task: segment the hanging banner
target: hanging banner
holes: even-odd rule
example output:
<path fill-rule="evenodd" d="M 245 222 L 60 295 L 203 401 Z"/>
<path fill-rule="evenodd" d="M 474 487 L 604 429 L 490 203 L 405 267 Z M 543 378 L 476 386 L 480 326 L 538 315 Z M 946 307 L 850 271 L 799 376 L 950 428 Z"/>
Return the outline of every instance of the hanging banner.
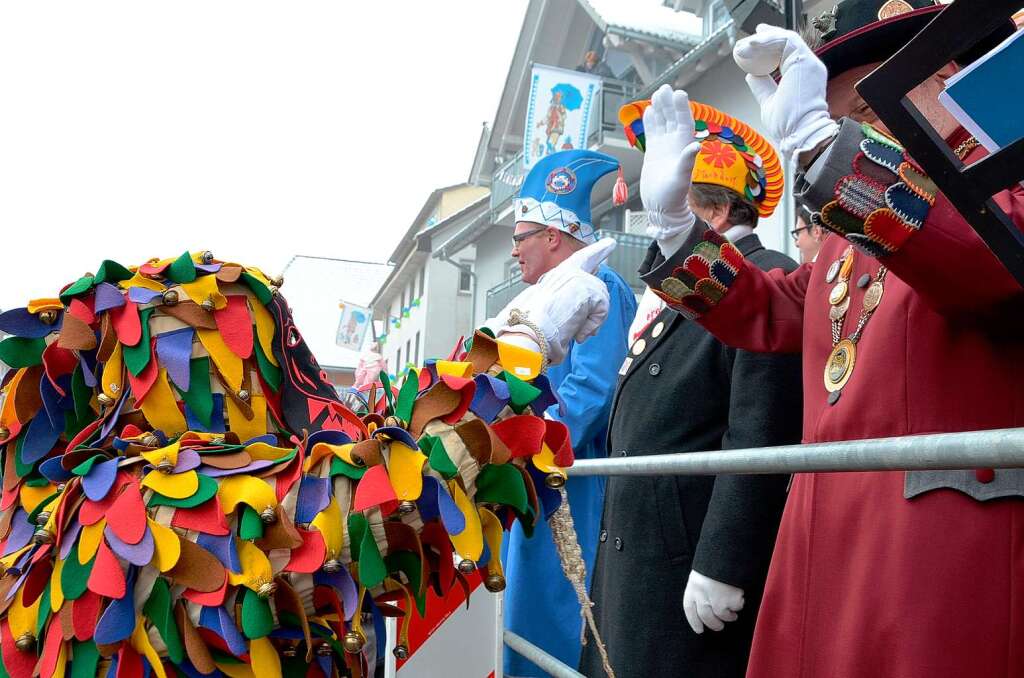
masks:
<path fill-rule="evenodd" d="M 524 170 L 528 170 L 541 158 L 556 151 L 574 149 L 585 149 L 592 116 L 597 106 L 602 84 L 600 77 L 549 66 L 533 65 L 530 94 L 528 102 L 525 126 L 523 156 Z"/>
<path fill-rule="evenodd" d="M 340 316 L 336 337 L 336 344 L 340 347 L 347 348 L 358 351 L 363 348 L 366 335 L 370 327 L 371 314 L 368 308 L 344 302 L 339 302 Z"/>

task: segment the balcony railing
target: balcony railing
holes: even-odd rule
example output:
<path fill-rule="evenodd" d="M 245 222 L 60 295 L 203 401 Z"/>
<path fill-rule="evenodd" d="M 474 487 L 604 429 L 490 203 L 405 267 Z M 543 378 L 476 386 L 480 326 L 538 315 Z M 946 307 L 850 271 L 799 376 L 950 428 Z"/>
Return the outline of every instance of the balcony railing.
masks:
<path fill-rule="evenodd" d="M 592 148 L 602 143 L 606 134 L 613 133 L 624 136 L 619 128 L 618 115 L 619 108 L 634 97 L 636 90 L 632 84 L 612 79 L 604 79 L 600 96 L 593 116 L 590 121 L 587 141 L 588 147 Z M 496 220 L 519 191 L 526 173 L 523 167 L 523 155 L 521 151 L 499 166 L 493 174 L 491 185 L 491 207 L 492 217 Z"/>
<path fill-rule="evenodd" d="M 644 286 L 638 275 L 637 271 L 645 256 L 651 239 L 645 236 L 614 231 L 598 230 L 597 237 L 612 237 L 619 243 L 606 262 L 613 269 L 618 272 L 637 293 L 641 292 Z M 486 291 L 485 309 L 488 318 L 493 317 L 511 301 L 527 284 L 522 281 L 520 273 L 516 271 L 507 279 Z"/>

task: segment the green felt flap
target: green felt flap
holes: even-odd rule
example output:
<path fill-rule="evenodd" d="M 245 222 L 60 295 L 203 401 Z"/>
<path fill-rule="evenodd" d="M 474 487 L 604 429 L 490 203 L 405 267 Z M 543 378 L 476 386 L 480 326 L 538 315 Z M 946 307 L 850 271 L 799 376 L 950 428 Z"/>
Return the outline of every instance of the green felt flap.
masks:
<path fill-rule="evenodd" d="M 93 641 L 89 640 L 82 642 L 74 642 L 72 646 L 72 654 L 70 678 L 94 678 L 96 675 L 100 657 L 98 649 Z"/>
<path fill-rule="evenodd" d="M 240 538 L 244 540 L 256 540 L 262 538 L 264 533 L 263 523 L 259 514 L 250 506 L 244 505 L 241 519 L 239 523 L 238 533 Z"/>
<path fill-rule="evenodd" d="M 165 272 L 169 279 L 177 283 L 189 283 L 194 281 L 197 276 L 197 270 L 189 252 L 185 252 L 172 263 Z"/>
<path fill-rule="evenodd" d="M 70 299 L 89 291 L 97 281 L 91 274 L 80 278 L 64 290 L 59 296 L 60 300 L 65 304 L 69 303 Z"/>
<path fill-rule="evenodd" d="M 196 492 L 192 496 L 181 499 L 170 498 L 155 492 L 154 491 L 148 503 L 148 507 L 166 506 L 170 506 L 178 508 L 193 508 L 213 498 L 217 493 L 218 485 L 215 479 L 198 472 L 199 486 Z"/>
<path fill-rule="evenodd" d="M 104 260 L 101 264 L 94 279 L 96 283 L 104 282 L 113 283 L 129 280 L 135 276 L 125 267 L 117 262 L 110 260 Z"/>
<path fill-rule="evenodd" d="M 365 467 L 356 467 L 335 456 L 331 461 L 330 476 L 343 475 L 354 480 L 360 480 L 369 468 Z"/>
<path fill-rule="evenodd" d="M 425 617 L 426 595 L 426 589 L 421 591 L 422 581 L 422 563 L 418 555 L 409 551 L 398 551 L 388 555 L 385 560 L 389 572 L 400 572 L 405 575 L 409 583 L 409 588 L 413 593 L 418 613 L 421 618 Z"/>
<path fill-rule="evenodd" d="M 263 599 L 255 592 L 243 586 L 240 590 L 243 595 L 241 610 L 241 623 L 242 631 L 247 638 L 252 639 L 262 638 L 270 634 L 274 627 L 274 620 L 269 601 Z"/>
<path fill-rule="evenodd" d="M 241 274 L 240 279 L 246 283 L 256 296 L 259 301 L 265 306 L 271 303 L 273 296 L 267 287 L 253 276 L 244 270 Z"/>
<path fill-rule="evenodd" d="M 361 584 L 367 588 L 372 588 L 381 584 L 388 573 L 367 521 L 363 515 L 356 513 L 349 515 L 349 524 L 350 542 L 353 559 L 358 561 L 358 577 Z"/>
<path fill-rule="evenodd" d="M 95 557 L 84 565 L 79 563 L 78 548 L 77 540 L 72 547 L 67 558 L 63 562 L 61 573 L 61 587 L 66 601 L 74 601 L 81 597 L 87 589 L 87 582 L 92 570 Z"/>
<path fill-rule="evenodd" d="M 143 611 L 150 622 L 157 630 L 167 649 L 168 658 L 175 664 L 180 664 L 185 657 L 184 648 L 174 616 L 173 601 L 168 584 L 163 578 L 159 577 L 155 581 L 149 597 L 144 606 Z"/>
<path fill-rule="evenodd" d="M 193 415 L 208 429 L 212 426 L 213 401 L 210 380 L 210 373 L 209 358 L 204 356 L 190 360 L 190 372 L 189 391 L 183 392 L 175 384 L 175 388 L 179 393 Z"/>
<path fill-rule="evenodd" d="M 135 346 L 122 345 L 122 353 L 125 366 L 137 378 L 145 369 L 151 359 L 150 332 L 149 320 L 155 309 L 151 307 L 139 311 L 141 327 L 141 338 Z"/>
<path fill-rule="evenodd" d="M 418 379 L 414 371 L 411 368 L 407 373 L 400 390 L 398 400 L 395 406 L 395 415 L 403 422 L 408 423 L 411 419 L 414 404 L 418 391 Z"/>
<path fill-rule="evenodd" d="M 507 371 L 503 371 L 499 377 L 505 381 L 508 386 L 510 397 L 510 406 L 516 414 L 521 414 L 527 406 L 535 400 L 541 393 L 540 389 L 519 378 Z"/>
<path fill-rule="evenodd" d="M 458 474 L 458 468 L 452 461 L 448 455 L 443 443 L 439 437 L 427 434 L 421 437 L 418 444 L 421 450 L 427 455 L 430 468 L 438 472 L 446 479 L 450 479 L 454 477 Z"/>
<path fill-rule="evenodd" d="M 45 340 L 41 338 L 34 339 L 21 337 L 9 337 L 0 342 L 0 360 L 12 369 L 18 369 L 42 364 L 42 354 L 46 346 Z"/>
<path fill-rule="evenodd" d="M 255 340 L 254 345 L 259 372 L 263 380 L 274 392 L 278 392 L 280 389 L 283 373 L 280 367 L 273 365 L 264 353 L 261 342 Z"/>
<path fill-rule="evenodd" d="M 51 593 L 51 583 L 48 581 L 39 599 L 39 606 L 37 614 L 36 638 L 43 638 L 45 630 L 50 618 L 52 612 Z"/>

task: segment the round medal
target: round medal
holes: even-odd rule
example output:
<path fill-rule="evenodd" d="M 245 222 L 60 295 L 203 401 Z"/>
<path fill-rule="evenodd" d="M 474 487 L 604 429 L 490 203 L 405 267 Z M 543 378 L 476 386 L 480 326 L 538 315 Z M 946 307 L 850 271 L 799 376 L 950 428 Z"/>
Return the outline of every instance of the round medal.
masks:
<path fill-rule="evenodd" d="M 840 260 L 835 260 L 829 267 L 826 274 L 826 282 L 830 284 L 835 280 L 839 272 L 841 264 Z"/>
<path fill-rule="evenodd" d="M 830 307 L 829 316 L 832 321 L 837 321 L 842 319 L 846 314 L 850 305 L 850 300 L 848 296 L 840 303 Z"/>
<path fill-rule="evenodd" d="M 644 351 L 646 347 L 646 342 L 644 338 L 640 338 L 633 344 L 631 349 L 632 353 L 636 356 L 640 355 Z"/>
<path fill-rule="evenodd" d="M 829 295 L 829 303 L 833 305 L 839 304 L 846 298 L 848 291 L 848 285 L 846 281 L 841 280 L 833 287 Z"/>
<path fill-rule="evenodd" d="M 856 359 L 856 345 L 851 339 L 844 339 L 836 344 L 826 361 L 824 372 L 824 385 L 826 390 L 831 393 L 842 389 L 848 381 L 854 368 Z"/>
<path fill-rule="evenodd" d="M 653 328 L 651 334 L 652 338 L 656 338 L 660 336 L 660 335 L 664 329 L 664 322 L 659 321 Z"/>
<path fill-rule="evenodd" d="M 863 307 L 865 312 L 871 312 L 875 310 L 880 303 L 882 298 L 884 289 L 883 285 L 880 281 L 876 281 L 869 286 L 865 292 L 863 299 Z"/>

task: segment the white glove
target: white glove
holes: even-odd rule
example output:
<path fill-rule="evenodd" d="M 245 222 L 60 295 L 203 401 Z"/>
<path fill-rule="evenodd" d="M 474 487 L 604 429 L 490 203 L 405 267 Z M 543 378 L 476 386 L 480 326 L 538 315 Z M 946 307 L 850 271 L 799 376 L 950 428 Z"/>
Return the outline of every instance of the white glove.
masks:
<path fill-rule="evenodd" d="M 715 632 L 723 630 L 726 622 L 735 621 L 738 617 L 737 613 L 744 607 L 744 594 L 742 589 L 707 577 L 692 569 L 684 594 L 684 611 L 688 622 L 695 633 L 701 634 L 706 626 Z"/>
<path fill-rule="evenodd" d="M 829 115 L 825 95 L 828 76 L 826 67 L 797 33 L 773 25 L 759 24 L 755 33 L 736 42 L 733 53 L 736 63 L 747 72 L 746 83 L 761 107 L 761 115 L 764 126 L 779 145 L 779 150 L 786 156 L 810 150 L 837 133 L 838 126 Z M 769 74 L 777 66 L 781 71 L 781 81 L 777 84 Z"/>
<path fill-rule="evenodd" d="M 700 147 L 694 136 L 694 124 L 687 93 L 683 91 L 672 91 L 669 85 L 664 85 L 652 96 L 652 104 L 644 110 L 643 120 L 646 142 L 640 185 L 641 198 L 651 224 L 647 233 L 655 239 L 662 240 L 687 230 L 693 226 L 695 219 L 687 201 L 695 159 Z"/>
<path fill-rule="evenodd" d="M 543 343 L 532 328 L 527 325 L 510 323 L 510 313 L 514 309 L 525 315 L 528 320 L 539 328 L 548 346 L 548 360 L 551 365 L 560 363 L 565 357 L 570 341 L 582 342 L 596 332 L 607 316 L 610 297 L 605 283 L 592 274 L 617 245 L 615 239 L 605 238 L 576 252 L 521 292 L 495 317 L 484 322 L 500 340 L 539 351 Z"/>

